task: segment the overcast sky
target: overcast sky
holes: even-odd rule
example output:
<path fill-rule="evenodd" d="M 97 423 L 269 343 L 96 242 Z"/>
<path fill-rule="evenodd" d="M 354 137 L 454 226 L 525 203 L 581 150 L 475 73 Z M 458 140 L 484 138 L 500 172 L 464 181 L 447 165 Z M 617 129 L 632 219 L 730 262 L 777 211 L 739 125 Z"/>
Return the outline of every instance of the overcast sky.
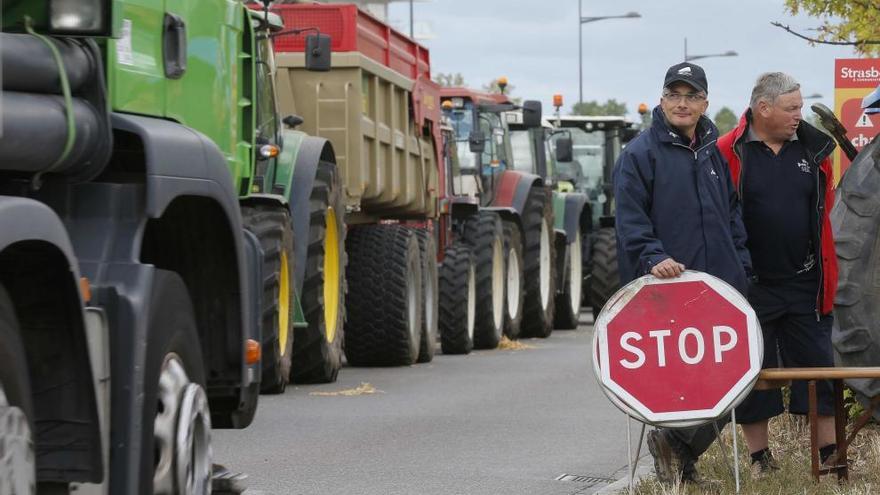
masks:
<path fill-rule="evenodd" d="M 822 94 L 822 102 L 833 108 L 834 58 L 850 58 L 856 55 L 849 47 L 813 46 L 769 24 L 776 20 L 809 34 L 808 29 L 819 25 L 819 20 L 802 15 L 792 17 L 785 14 L 782 0 L 743 0 L 727 1 L 583 0 L 584 16 L 618 15 L 637 10 L 642 19 L 613 19 L 583 24 L 584 100 L 605 100 L 612 98 L 625 102 L 633 118 L 639 102 L 657 105 L 666 68 L 683 60 L 684 38 L 688 39 L 688 54 L 715 54 L 735 49 L 739 57 L 709 58 L 695 62 L 705 68 L 709 84 L 710 116 L 726 105 L 738 114 L 744 109 L 754 81 L 761 72 L 778 70 L 790 73 L 800 81 L 803 95 Z M 566 113 L 578 99 L 578 0 L 511 1 L 495 0 L 427 0 L 414 3 L 415 23 L 427 22 L 436 37 L 422 42 L 431 50 L 432 72 L 461 73 L 468 85 L 476 88 L 501 75 L 507 76 L 516 96 L 543 100 L 545 116 L 551 112 L 552 93 L 563 93 Z M 389 16 L 392 22 L 408 31 L 409 7 L 405 2 L 391 5 Z"/>

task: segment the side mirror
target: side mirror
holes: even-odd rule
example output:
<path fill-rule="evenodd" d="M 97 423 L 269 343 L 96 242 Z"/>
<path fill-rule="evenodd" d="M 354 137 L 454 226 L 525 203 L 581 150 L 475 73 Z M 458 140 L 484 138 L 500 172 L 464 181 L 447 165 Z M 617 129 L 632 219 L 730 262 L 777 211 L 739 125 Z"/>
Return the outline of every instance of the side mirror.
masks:
<path fill-rule="evenodd" d="M 329 35 L 323 34 L 309 35 L 306 38 L 306 47 L 305 54 L 306 58 L 305 65 L 306 69 L 310 71 L 329 71 L 331 67 L 331 39 Z"/>
<path fill-rule="evenodd" d="M 282 120 L 283 123 L 292 129 L 294 129 L 300 125 L 304 122 L 303 118 L 297 115 L 292 115 L 285 116 Z"/>
<path fill-rule="evenodd" d="M 555 145 L 555 158 L 557 162 L 572 162 L 573 158 L 573 144 L 572 139 L 563 137 L 556 140 Z"/>
<path fill-rule="evenodd" d="M 540 101 L 534 100 L 527 100 L 522 104 L 523 124 L 526 128 L 536 128 L 541 127 L 542 113 L 542 106 Z"/>
<path fill-rule="evenodd" d="M 482 131 L 472 131 L 469 136 L 469 150 L 473 153 L 483 153 L 485 149 L 485 144 L 486 138 Z"/>

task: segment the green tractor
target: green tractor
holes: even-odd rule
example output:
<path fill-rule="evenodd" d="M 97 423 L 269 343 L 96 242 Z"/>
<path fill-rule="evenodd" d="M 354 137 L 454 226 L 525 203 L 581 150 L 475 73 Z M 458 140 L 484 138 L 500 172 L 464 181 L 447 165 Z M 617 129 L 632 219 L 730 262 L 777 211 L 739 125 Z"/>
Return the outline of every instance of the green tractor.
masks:
<path fill-rule="evenodd" d="M 549 121 L 555 130 L 551 139 L 551 147 L 555 152 L 555 176 L 558 184 L 567 189 L 586 195 L 584 226 L 588 234 L 583 256 L 583 304 L 591 306 L 594 318 L 608 300 L 620 287 L 618 268 L 613 195 L 611 180 L 612 171 L 624 144 L 638 134 L 639 130 L 623 116 L 557 116 Z"/>
<path fill-rule="evenodd" d="M 211 428 L 245 428 L 254 418 L 260 387 L 278 392 L 297 370 L 293 330 L 307 329 L 296 294 L 298 254 L 294 235 L 301 208 L 299 194 L 318 196 L 321 183 L 332 182 L 333 150 L 327 143 L 284 128 L 274 101 L 271 37 L 283 27 L 263 11 L 250 11 L 242 3 L 217 0 L 148 2 L 140 0 L 8 0 L 2 6 L 3 105 L 0 144 L 0 426 L 6 462 L 0 464 L 0 480 L 15 493 L 209 493 L 212 483 Z M 307 348 L 305 380 L 335 378 L 339 345 L 325 336 L 320 345 Z M 313 36 L 308 64 L 314 69 L 326 69 L 330 57 L 327 36 Z M 301 167 L 322 171 L 305 194 L 293 178 Z M 341 265 L 339 258 L 321 270 L 325 278 Z M 319 214 L 308 220 L 330 230 Z"/>
<path fill-rule="evenodd" d="M 587 196 L 582 192 L 574 191 L 567 176 L 560 176 L 555 155 L 550 146 L 555 130 L 545 123 L 542 127 L 529 127 L 523 125 L 522 111 L 506 112 L 505 117 L 510 130 L 514 169 L 539 175 L 551 189 L 555 222 L 556 283 L 554 327 L 561 329 L 575 329 L 578 325 L 582 301 L 583 275 L 589 259 L 590 245 L 588 241 L 592 222 Z"/>

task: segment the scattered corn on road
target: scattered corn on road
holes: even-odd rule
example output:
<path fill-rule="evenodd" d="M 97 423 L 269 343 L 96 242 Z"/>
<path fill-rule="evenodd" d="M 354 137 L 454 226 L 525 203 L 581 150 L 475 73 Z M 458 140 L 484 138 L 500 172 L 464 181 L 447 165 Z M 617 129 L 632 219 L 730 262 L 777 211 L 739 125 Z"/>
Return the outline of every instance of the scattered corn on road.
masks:
<path fill-rule="evenodd" d="M 406 368 L 343 368 L 336 384 L 289 387 L 284 395 L 261 396 L 258 413 L 252 425 L 244 430 L 214 431 L 214 460 L 249 475 L 248 494 L 591 494 L 626 474 L 626 418 L 606 400 L 593 377 L 589 352 L 592 335 L 591 317 L 584 314 L 578 331 L 555 331 L 549 339 L 522 340 L 528 349 L 477 351 L 467 356 L 449 356 L 438 353 L 433 362 Z M 639 431 L 633 423 L 633 438 Z"/>

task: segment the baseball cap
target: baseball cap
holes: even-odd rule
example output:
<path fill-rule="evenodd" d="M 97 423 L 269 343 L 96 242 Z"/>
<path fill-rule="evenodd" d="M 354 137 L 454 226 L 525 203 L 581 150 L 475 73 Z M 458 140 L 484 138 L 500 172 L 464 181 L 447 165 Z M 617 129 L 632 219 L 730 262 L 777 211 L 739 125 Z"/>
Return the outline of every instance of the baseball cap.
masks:
<path fill-rule="evenodd" d="M 668 69 L 664 82 L 664 88 L 669 86 L 674 83 L 679 82 L 683 82 L 693 87 L 699 91 L 702 91 L 708 94 L 708 84 L 704 70 L 698 65 L 687 62 L 683 62 L 672 66 Z"/>

